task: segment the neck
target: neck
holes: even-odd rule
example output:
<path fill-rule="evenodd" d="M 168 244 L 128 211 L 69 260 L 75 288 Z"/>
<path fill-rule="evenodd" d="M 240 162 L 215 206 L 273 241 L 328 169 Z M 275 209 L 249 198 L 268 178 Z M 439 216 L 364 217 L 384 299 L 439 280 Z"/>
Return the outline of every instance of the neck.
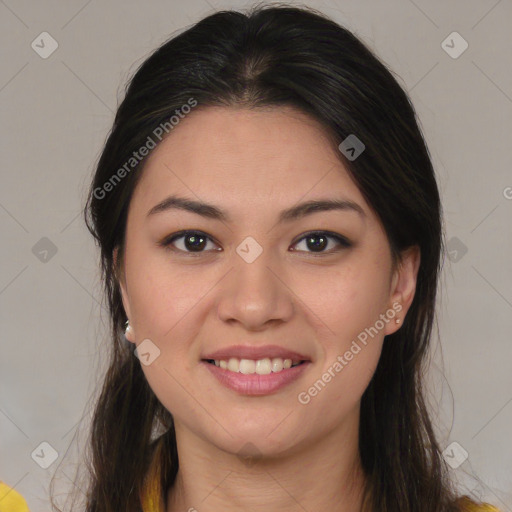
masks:
<path fill-rule="evenodd" d="M 179 457 L 179 469 L 175 483 L 169 490 L 167 496 L 167 512 L 197 511 L 206 512 L 250 510 L 279 510 L 285 512 L 303 512 L 307 510 L 329 510 L 339 512 L 355 512 L 361 510 L 363 486 L 365 481 L 360 462 L 358 447 L 358 416 L 354 415 L 352 421 L 347 421 L 342 428 L 302 447 L 295 447 L 286 454 L 256 458 L 243 458 L 220 449 L 193 434 L 181 425 L 176 424 L 176 433 Z"/>

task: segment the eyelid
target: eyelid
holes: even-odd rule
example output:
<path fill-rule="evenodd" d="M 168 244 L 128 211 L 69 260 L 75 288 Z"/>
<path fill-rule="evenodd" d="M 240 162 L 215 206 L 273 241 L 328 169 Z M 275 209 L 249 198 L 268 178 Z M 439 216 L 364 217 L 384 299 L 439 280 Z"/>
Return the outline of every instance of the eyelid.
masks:
<path fill-rule="evenodd" d="M 170 247 L 172 243 L 176 240 L 185 236 L 189 234 L 196 234 L 205 238 L 217 245 L 219 245 L 215 239 L 211 236 L 204 232 L 200 230 L 194 229 L 184 229 L 167 236 L 161 241 L 158 244 L 158 245 L 176 252 L 191 255 L 199 255 L 207 253 L 211 251 L 202 251 L 198 252 L 186 251 L 181 250 L 174 247 Z"/>
<path fill-rule="evenodd" d="M 313 230 L 302 234 L 290 245 L 294 246 L 309 236 L 322 235 L 335 240 L 338 242 L 339 247 L 333 250 L 316 252 L 312 251 L 293 251 L 296 252 L 302 252 L 310 255 L 317 256 L 332 254 L 337 252 L 343 248 L 350 248 L 353 244 L 348 238 L 338 233 L 326 230 Z M 194 256 L 198 256 L 202 254 L 206 254 L 212 251 L 200 251 L 196 252 L 190 251 L 185 251 L 172 247 L 168 247 L 176 240 L 190 234 L 196 234 L 204 237 L 216 244 L 219 245 L 215 239 L 203 231 L 194 229 L 186 229 L 174 233 L 164 238 L 158 245 L 176 252 Z"/>
<path fill-rule="evenodd" d="M 310 236 L 319 235 L 324 235 L 328 238 L 334 239 L 338 242 L 341 247 L 348 248 L 353 245 L 351 241 L 347 238 L 341 234 L 326 230 L 313 230 L 303 234 L 292 243 L 292 247 L 306 238 Z M 307 252 L 311 254 L 329 254 L 336 251 L 327 251 L 316 253 L 312 251 L 301 251 L 303 252 Z"/>

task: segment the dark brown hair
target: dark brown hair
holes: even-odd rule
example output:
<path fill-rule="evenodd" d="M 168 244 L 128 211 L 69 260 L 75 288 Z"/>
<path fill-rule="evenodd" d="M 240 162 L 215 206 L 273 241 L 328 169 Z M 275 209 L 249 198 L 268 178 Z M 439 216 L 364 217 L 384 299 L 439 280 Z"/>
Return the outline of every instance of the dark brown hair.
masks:
<path fill-rule="evenodd" d="M 440 199 L 432 163 L 410 99 L 388 68 L 351 32 L 313 9 L 276 5 L 253 7 L 249 12 L 223 11 L 212 14 L 163 44 L 143 62 L 130 81 L 98 163 L 84 211 L 86 224 L 101 250 L 101 266 L 110 317 L 112 343 L 109 364 L 95 408 L 90 436 L 90 482 L 87 492 L 87 512 L 128 512 L 141 510 L 139 498 L 158 437 L 162 455 L 159 463 L 162 490 L 172 487 L 179 467 L 172 415 L 160 403 L 146 381 L 132 343 L 127 342 L 122 332 L 126 319 L 112 255 L 117 246 L 122 258 L 128 207 L 144 166 L 144 159 L 114 183 L 112 179 L 155 130 L 193 97 L 200 109 L 217 106 L 250 108 L 292 106 L 319 121 L 329 135 L 336 150 L 364 197 L 383 224 L 395 262 L 399 264 L 401 251 L 418 244 L 422 254 L 415 296 L 401 329 L 385 338 L 381 357 L 373 378 L 362 396 L 359 441 L 360 456 L 366 477 L 364 512 L 449 512 L 458 510 L 455 494 L 426 408 L 422 378 L 434 322 L 436 292 L 444 244 Z M 365 144 L 365 151 L 351 162 L 336 148 L 351 133 Z"/>

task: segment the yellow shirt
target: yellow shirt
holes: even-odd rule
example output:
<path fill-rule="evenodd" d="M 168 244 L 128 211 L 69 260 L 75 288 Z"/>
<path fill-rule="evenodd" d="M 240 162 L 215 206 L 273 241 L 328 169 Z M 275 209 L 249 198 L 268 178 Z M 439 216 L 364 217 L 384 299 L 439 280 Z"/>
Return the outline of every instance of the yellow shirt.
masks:
<path fill-rule="evenodd" d="M 471 501 L 467 496 L 463 496 L 456 501 L 462 511 L 467 512 L 501 512 L 499 509 L 487 503 L 477 504 Z"/>
<path fill-rule="evenodd" d="M 142 512 L 163 512 L 164 508 L 163 499 L 158 478 L 158 474 L 153 473 L 152 476 L 150 472 L 146 488 L 141 497 L 142 507 Z M 474 502 L 466 496 L 462 496 L 455 501 L 459 508 L 460 512 L 501 512 L 499 509 L 487 503 L 483 503 L 479 504 Z M 0 512 L 2 512 L 1 507 Z"/>
<path fill-rule="evenodd" d="M 153 459 L 148 470 L 142 492 L 140 498 L 143 512 L 164 512 L 164 493 L 161 488 L 160 481 L 160 475 L 161 471 L 159 466 L 159 462 L 162 458 L 163 442 L 157 444 L 155 453 L 153 455 Z M 487 503 L 474 503 L 468 496 L 464 495 L 455 500 L 460 512 L 501 512 L 499 509 Z"/>
<path fill-rule="evenodd" d="M 0 480 L 0 512 L 30 512 L 27 504 L 24 498 L 15 490 Z M 149 488 L 146 493 L 142 498 L 144 512 L 159 512 L 163 509 L 163 505 L 158 479 L 153 478 L 150 482 Z M 479 505 L 472 502 L 466 497 L 462 497 L 457 500 L 461 511 L 468 512 L 500 512 L 499 509 L 486 503 Z"/>
<path fill-rule="evenodd" d="M 6 484 L 0 480 L 0 512 L 29 512 L 29 509 L 25 500 L 16 490 L 11 488 Z"/>

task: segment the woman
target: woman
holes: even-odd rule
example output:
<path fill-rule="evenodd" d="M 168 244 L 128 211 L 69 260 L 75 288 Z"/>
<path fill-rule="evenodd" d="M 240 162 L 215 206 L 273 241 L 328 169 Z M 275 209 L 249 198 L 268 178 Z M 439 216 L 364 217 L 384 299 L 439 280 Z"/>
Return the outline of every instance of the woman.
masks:
<path fill-rule="evenodd" d="M 87 511 L 269 510 L 422 511 L 496 510 L 455 494 L 424 401 L 422 379 L 432 329 L 440 259 L 443 247 L 441 206 L 434 171 L 410 100 L 389 71 L 352 33 L 313 10 L 286 7 L 259 7 L 247 14 L 231 11 L 214 13 L 158 48 L 133 76 L 99 161 L 85 211 L 87 224 L 101 249 L 102 269 L 112 322 L 112 357 L 93 419 L 91 438 L 92 472 Z"/>

